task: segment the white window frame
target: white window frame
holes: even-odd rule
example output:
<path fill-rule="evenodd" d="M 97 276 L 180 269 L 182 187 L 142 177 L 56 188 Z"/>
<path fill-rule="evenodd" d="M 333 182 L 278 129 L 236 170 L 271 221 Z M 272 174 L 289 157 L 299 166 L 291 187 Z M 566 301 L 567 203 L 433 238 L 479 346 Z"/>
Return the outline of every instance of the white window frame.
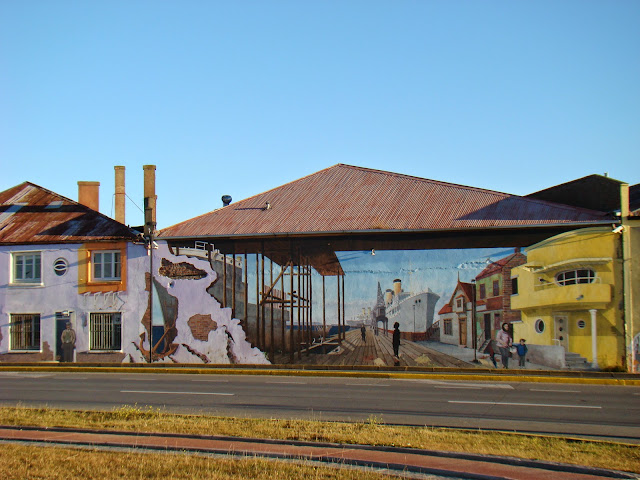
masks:
<path fill-rule="evenodd" d="M 566 270 L 559 273 L 555 275 L 555 280 L 558 285 L 563 286 L 581 284 L 586 284 L 593 283 L 597 280 L 597 275 L 596 271 L 590 268 L 575 268 L 577 269 Z M 583 272 L 588 272 L 586 276 L 581 276 L 578 274 Z M 572 274 L 570 273 L 574 273 L 574 277 L 567 278 L 567 274 Z"/>
<path fill-rule="evenodd" d="M 41 351 L 41 315 L 38 313 L 13 313 L 9 315 L 10 319 L 10 350 L 16 352 L 37 352 Z M 31 323 L 31 330 L 30 332 L 31 342 L 29 347 L 24 346 L 24 344 L 17 347 L 14 344 L 14 340 L 17 334 L 14 330 L 14 325 L 16 325 L 17 321 L 21 321 L 24 326 L 25 320 Z M 36 321 L 36 319 L 38 328 L 33 328 Z M 26 319 L 27 315 L 31 317 L 31 319 Z M 25 333 L 23 329 L 22 336 L 24 337 Z"/>
<path fill-rule="evenodd" d="M 89 315 L 89 351 L 94 352 L 122 352 L 122 312 L 91 312 Z M 118 324 L 120 348 L 115 348 L 114 341 L 116 333 L 113 331 Z M 111 316 L 110 322 L 107 325 L 107 320 L 106 316 Z M 113 321 L 117 317 L 119 322 Z"/>
<path fill-rule="evenodd" d="M 42 285 L 43 283 L 42 279 L 43 275 L 42 262 L 42 252 L 38 250 L 29 251 L 11 252 L 11 283 L 15 285 Z M 31 278 L 25 276 L 25 268 L 26 264 L 24 260 L 31 256 L 32 274 Z M 21 257 L 23 261 L 21 276 L 18 276 L 18 261 Z M 36 271 L 38 269 L 38 277 L 35 277 Z M 35 268 L 36 264 L 39 268 Z"/>
<path fill-rule="evenodd" d="M 120 281 L 122 274 L 122 255 L 120 250 L 95 250 L 91 252 L 91 279 L 98 282 L 105 281 Z M 108 264 L 111 274 L 112 275 L 104 275 L 104 267 Z M 111 261 L 105 263 L 104 256 L 107 255 L 111 255 Z M 99 275 L 95 274 L 99 266 Z M 115 257 L 117 254 L 117 261 L 115 261 Z M 96 257 L 99 255 L 99 261 Z"/>

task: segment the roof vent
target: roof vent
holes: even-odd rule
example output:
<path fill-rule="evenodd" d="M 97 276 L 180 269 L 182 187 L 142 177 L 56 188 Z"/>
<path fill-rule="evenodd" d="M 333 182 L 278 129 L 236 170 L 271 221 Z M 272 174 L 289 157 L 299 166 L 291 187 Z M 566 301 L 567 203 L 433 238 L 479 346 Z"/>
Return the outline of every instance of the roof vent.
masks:
<path fill-rule="evenodd" d="M 223 207 L 225 207 L 229 205 L 232 201 L 232 197 L 229 195 L 223 195 L 221 198 L 221 199 L 223 203 Z"/>

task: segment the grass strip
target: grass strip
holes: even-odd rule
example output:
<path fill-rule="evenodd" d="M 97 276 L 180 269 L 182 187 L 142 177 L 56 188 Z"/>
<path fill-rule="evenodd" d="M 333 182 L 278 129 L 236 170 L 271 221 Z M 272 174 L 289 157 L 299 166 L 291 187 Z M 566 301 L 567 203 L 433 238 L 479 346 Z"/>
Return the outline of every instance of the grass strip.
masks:
<path fill-rule="evenodd" d="M 313 480 L 386 480 L 397 477 L 360 469 L 343 469 L 290 462 L 272 461 L 260 459 L 237 459 L 206 457 L 196 455 L 145 453 L 122 451 L 117 452 L 87 449 L 39 447 L 9 444 L 0 444 L 0 478 L 7 480 L 67 480 L 71 478 L 106 480 L 116 479 L 175 480 L 223 480 L 260 479 L 297 480 L 302 478 Z"/>
<path fill-rule="evenodd" d="M 150 407 L 145 408 L 135 405 L 122 407 L 109 411 L 76 411 L 41 408 L 11 407 L 0 407 L 0 425 L 80 428 L 146 432 L 233 436 L 305 441 L 314 441 L 401 447 L 507 456 L 530 459 L 566 463 L 640 473 L 640 446 L 608 442 L 495 432 L 449 430 L 441 428 L 385 425 L 379 417 L 372 416 L 366 422 L 348 423 L 302 420 L 263 419 L 170 414 Z"/>

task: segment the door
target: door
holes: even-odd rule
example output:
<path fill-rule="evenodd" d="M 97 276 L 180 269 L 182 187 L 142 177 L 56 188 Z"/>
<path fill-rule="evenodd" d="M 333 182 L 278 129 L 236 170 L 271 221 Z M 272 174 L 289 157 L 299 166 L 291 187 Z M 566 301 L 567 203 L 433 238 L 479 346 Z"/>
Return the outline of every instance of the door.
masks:
<path fill-rule="evenodd" d="M 460 318 L 459 321 L 459 345 L 464 346 L 468 345 L 467 344 L 467 325 L 466 318 Z"/>
<path fill-rule="evenodd" d="M 555 315 L 554 317 L 555 331 L 554 342 L 558 345 L 562 346 L 567 352 L 568 350 L 569 341 L 568 336 L 568 317 L 565 315 Z"/>
<path fill-rule="evenodd" d="M 62 350 L 62 342 L 61 338 L 62 332 L 66 329 L 66 325 L 70 320 L 70 316 L 64 314 L 67 312 L 56 312 L 55 316 L 56 332 L 56 344 L 55 357 L 54 357 L 56 361 L 61 361 L 63 353 Z"/>
<path fill-rule="evenodd" d="M 492 338 L 491 323 L 491 315 L 490 313 L 486 313 L 483 318 L 484 320 L 484 338 L 485 340 L 490 339 Z"/>

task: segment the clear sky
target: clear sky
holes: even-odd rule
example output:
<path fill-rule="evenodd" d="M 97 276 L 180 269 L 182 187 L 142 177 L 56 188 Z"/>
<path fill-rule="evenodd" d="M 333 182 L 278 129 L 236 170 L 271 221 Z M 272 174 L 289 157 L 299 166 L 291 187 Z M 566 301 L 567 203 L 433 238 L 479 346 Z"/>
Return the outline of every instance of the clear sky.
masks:
<path fill-rule="evenodd" d="M 157 164 L 158 224 L 162 228 L 220 207 L 223 193 L 240 200 L 340 162 L 523 195 L 595 172 L 635 184 L 640 181 L 640 0 L 463 1 L 459 0 L 233 0 L 127 1 L 3 0 L 0 5 L 0 191 L 28 180 L 76 200 L 78 179 L 101 181 L 101 212 L 112 215 L 113 165 L 127 166 L 127 193 L 137 205 L 142 206 L 142 164 Z M 130 201 L 127 205 L 127 224 L 141 225 L 143 216 Z"/>

